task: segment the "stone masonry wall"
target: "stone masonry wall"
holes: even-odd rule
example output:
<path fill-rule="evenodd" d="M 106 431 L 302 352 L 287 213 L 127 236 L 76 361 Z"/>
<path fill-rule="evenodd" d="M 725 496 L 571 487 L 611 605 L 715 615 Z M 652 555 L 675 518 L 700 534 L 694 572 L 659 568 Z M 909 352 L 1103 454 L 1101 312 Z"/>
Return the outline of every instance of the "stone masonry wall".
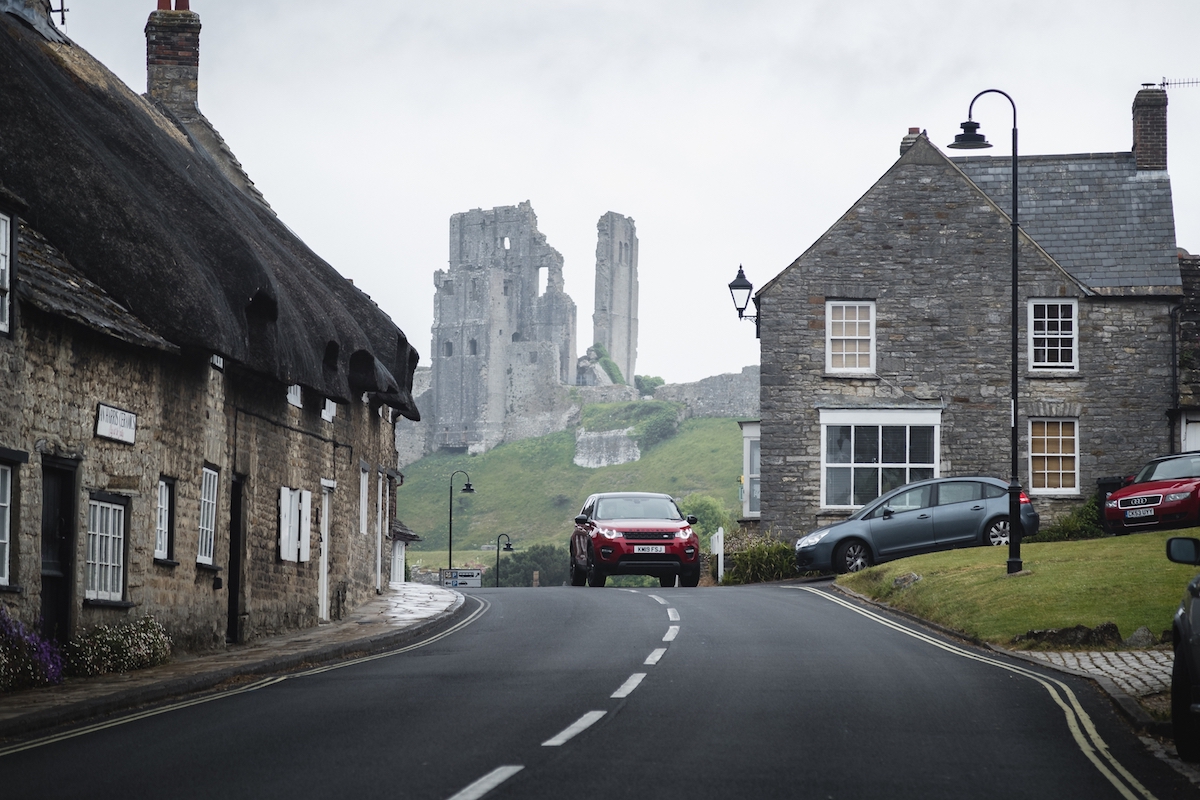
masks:
<path fill-rule="evenodd" d="M 743 419 L 755 419 L 759 418 L 760 369 L 758 365 L 746 366 L 740 373 L 731 373 L 710 377 L 694 383 L 665 385 L 658 387 L 654 393 L 654 399 L 686 404 L 689 417 L 729 417 Z"/>

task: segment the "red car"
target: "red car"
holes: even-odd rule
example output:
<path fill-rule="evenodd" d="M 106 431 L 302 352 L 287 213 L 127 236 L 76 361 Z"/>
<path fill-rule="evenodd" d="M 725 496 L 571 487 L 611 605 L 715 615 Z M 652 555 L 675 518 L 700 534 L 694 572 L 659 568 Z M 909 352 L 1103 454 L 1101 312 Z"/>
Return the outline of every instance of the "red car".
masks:
<path fill-rule="evenodd" d="M 677 578 L 683 587 L 698 586 L 701 565 L 699 540 L 692 526 L 698 522 L 694 515 L 684 516 L 670 495 L 638 492 L 598 493 L 589 497 L 576 519 L 570 545 L 570 572 L 572 586 L 603 587 L 609 575 L 634 574 L 656 576 L 664 588 L 674 586 Z"/>
<path fill-rule="evenodd" d="M 1146 464 L 1134 477 L 1127 479 L 1124 486 L 1108 495 L 1104 503 L 1103 516 L 1104 527 L 1111 533 L 1125 533 L 1142 529 L 1192 527 L 1200 524 L 1200 450 L 1156 458 Z"/>

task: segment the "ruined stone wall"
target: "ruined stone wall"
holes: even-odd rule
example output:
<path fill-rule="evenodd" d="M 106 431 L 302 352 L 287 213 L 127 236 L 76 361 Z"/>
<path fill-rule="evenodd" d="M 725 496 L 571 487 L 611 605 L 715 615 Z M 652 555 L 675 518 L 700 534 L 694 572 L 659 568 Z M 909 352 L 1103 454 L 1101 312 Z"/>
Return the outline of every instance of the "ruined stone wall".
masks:
<path fill-rule="evenodd" d="M 603 345 L 620 370 L 625 382 L 632 384 L 635 376 L 638 334 L 638 240 L 633 219 L 609 211 L 597 221 L 598 239 L 596 252 L 595 309 L 593 316 L 593 342 Z"/>
<path fill-rule="evenodd" d="M 747 420 L 759 418 L 760 369 L 758 365 L 746 366 L 740 373 L 731 373 L 710 377 L 694 383 L 682 384 L 669 384 L 658 387 L 653 396 L 655 400 L 684 403 L 690 417 L 729 417 Z"/>
<path fill-rule="evenodd" d="M 378 481 L 380 470 L 394 470 L 395 452 L 390 410 L 359 404 L 341 405 L 331 423 L 320 418 L 325 398 L 305 396 L 305 409 L 287 404 L 285 387 L 230 366 L 225 372 L 211 367 L 207 355 L 174 356 L 133 348 L 24 307 L 16 336 L 0 339 L 0 368 L 5 378 L 0 398 L 7 411 L 0 419 L 0 448 L 27 453 L 29 461 L 16 467 L 10 591 L 0 591 L 0 600 L 25 623 L 35 627 L 41 614 L 41 529 L 44 467 L 48 463 L 73 463 L 76 479 L 68 577 L 71 588 L 69 628 L 72 632 L 152 614 L 168 628 L 180 650 L 224 647 L 232 589 L 240 588 L 235 605 L 238 639 L 247 640 L 317 623 L 321 479 L 336 481 L 331 510 L 329 586 L 340 602 L 331 611 L 346 611 L 373 594 L 376 584 Z M 88 500 L 97 493 L 125 505 L 125 586 L 121 602 L 85 600 Z M 282 561 L 279 544 L 279 488 L 285 486 L 312 491 L 311 552 L 308 562 Z M 206 466 L 219 473 L 212 565 L 198 564 L 201 474 Z M 154 559 L 159 477 L 168 479 L 174 486 L 173 544 L 168 559 Z M 134 444 L 101 438 L 94 431 L 100 402 L 138 415 Z M 369 466 L 368 534 L 359 533 L 358 469 L 364 460 Z M 239 520 L 245 535 L 237 542 L 231 534 L 233 520 Z M 382 582 L 389 581 L 390 558 L 381 558 Z M 241 508 L 233 505 L 235 479 L 241 485 Z"/>
<path fill-rule="evenodd" d="M 576 430 L 575 452 L 573 462 L 578 466 L 589 468 L 599 468 L 632 462 L 640 459 L 640 450 L 636 441 L 630 436 L 632 428 L 610 431 L 588 432 L 581 427 Z"/>

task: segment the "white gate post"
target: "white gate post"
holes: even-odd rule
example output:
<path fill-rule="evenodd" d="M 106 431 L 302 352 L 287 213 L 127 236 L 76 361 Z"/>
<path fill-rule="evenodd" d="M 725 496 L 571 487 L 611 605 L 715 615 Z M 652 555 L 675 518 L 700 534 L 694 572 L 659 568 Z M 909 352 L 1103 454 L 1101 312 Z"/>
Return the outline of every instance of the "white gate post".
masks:
<path fill-rule="evenodd" d="M 719 584 L 722 581 L 724 572 L 724 531 L 723 527 L 719 527 L 717 532 L 710 537 L 710 553 L 717 556 L 717 580 Z"/>

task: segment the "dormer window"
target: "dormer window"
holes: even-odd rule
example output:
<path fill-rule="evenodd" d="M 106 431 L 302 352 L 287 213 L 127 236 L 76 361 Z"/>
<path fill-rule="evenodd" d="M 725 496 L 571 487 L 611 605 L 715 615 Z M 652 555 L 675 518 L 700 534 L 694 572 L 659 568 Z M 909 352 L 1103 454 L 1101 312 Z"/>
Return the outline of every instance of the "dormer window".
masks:
<path fill-rule="evenodd" d="M 12 318 L 11 309 L 11 238 L 11 217 L 0 213 L 0 333 L 9 332 Z"/>

